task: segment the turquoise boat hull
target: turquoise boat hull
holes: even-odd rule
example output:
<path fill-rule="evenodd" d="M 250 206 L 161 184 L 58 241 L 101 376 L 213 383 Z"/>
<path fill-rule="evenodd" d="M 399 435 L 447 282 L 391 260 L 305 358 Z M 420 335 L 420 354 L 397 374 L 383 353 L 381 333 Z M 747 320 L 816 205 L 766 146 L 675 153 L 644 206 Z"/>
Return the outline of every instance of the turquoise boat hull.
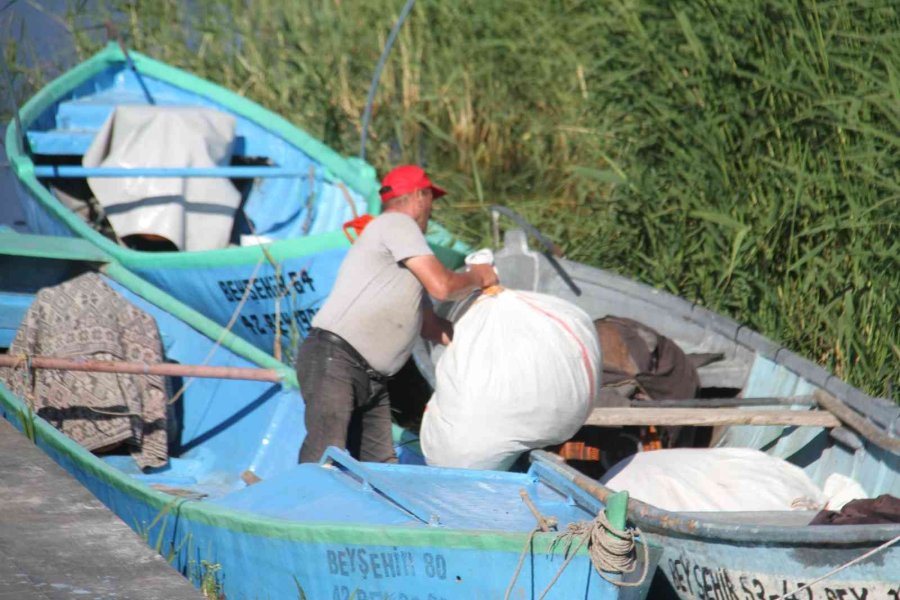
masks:
<path fill-rule="evenodd" d="M 21 430 L 34 432 L 35 442 L 196 584 L 213 585 L 229 599 L 277 598 L 406 599 L 502 598 L 516 573 L 511 598 L 537 597 L 552 583 L 548 598 L 645 598 L 661 549 L 650 547 L 647 579 L 637 587 L 619 587 L 601 578 L 582 549 L 552 582 L 566 562 L 566 545 L 557 543 L 558 533 L 534 533 L 537 521 L 519 494 L 524 489 L 542 515 L 557 517 L 561 532 L 570 524 L 589 522 L 606 506 L 595 498 L 583 496 L 548 464 L 534 464 L 526 474 L 428 468 L 418 464 L 379 465 L 358 463 L 344 452 L 332 448 L 320 465 L 295 463 L 304 434 L 303 405 L 292 370 L 135 275 L 83 240 L 0 233 L 0 338 L 9 340 L 36 291 L 90 269 L 99 269 L 107 284 L 157 320 L 167 360 L 181 363 L 219 366 L 276 368 L 283 383 L 195 378 L 178 403 L 181 424 L 166 467 L 142 473 L 129 455 L 94 456 L 41 419 L 30 415 L 16 385 L 0 386 L 0 412 Z M 402 463 L 422 462 L 409 441 L 398 446 Z M 609 575 L 613 581 L 622 581 L 622 575 Z M 210 354 L 217 339 L 223 343 Z"/>
<path fill-rule="evenodd" d="M 89 241 L 134 273 L 261 348 L 288 361 L 298 340 L 306 334 L 312 317 L 330 292 L 338 268 L 351 243 L 342 226 L 358 215 L 377 215 L 381 209 L 375 168 L 357 158 L 345 158 L 279 116 L 238 95 L 195 76 L 132 51 L 127 58 L 117 44 L 112 44 L 46 86 L 24 105 L 20 112 L 23 134 L 12 121 L 6 132 L 7 150 L 17 185 L 16 197 L 2 200 L 20 202 L 27 230 L 35 234 L 78 237 Z M 62 202 L 58 190 L 85 183 L 85 175 L 66 177 L 66 170 L 76 169 L 101 126 L 117 106 L 144 106 L 151 102 L 157 106 L 212 108 L 235 117 L 234 159 L 269 165 L 221 167 L 222 174 L 237 177 L 242 194 L 241 214 L 237 216 L 231 242 L 237 244 L 243 235 L 271 241 L 263 246 L 234 246 L 213 251 L 153 252 L 130 249 L 101 234 Z M 452 268 L 459 266 L 468 248 L 433 222 L 427 236 L 438 257 Z M 254 179 L 242 174 L 250 170 Z"/>

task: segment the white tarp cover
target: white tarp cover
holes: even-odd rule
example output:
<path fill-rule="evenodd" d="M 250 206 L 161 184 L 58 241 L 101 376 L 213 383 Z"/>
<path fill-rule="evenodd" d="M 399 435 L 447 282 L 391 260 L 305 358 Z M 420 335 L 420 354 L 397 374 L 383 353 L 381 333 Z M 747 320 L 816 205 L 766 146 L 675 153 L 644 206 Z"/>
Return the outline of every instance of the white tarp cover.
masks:
<path fill-rule="evenodd" d="M 223 248 L 229 244 L 235 211 L 241 200 L 240 193 L 227 178 L 173 177 L 96 178 L 88 178 L 89 186 L 104 209 L 113 228 L 119 237 L 135 234 L 149 234 L 167 238 L 180 250 L 201 250 Z M 170 168 L 227 166 L 230 162 L 235 132 L 235 120 L 233 116 L 209 108 L 134 105 L 117 107 L 104 123 L 83 158 L 83 167 L 123 167 Z"/>
<path fill-rule="evenodd" d="M 817 509 L 826 505 L 826 496 L 802 469 L 784 460 L 751 448 L 719 448 L 701 449 L 686 448 L 658 450 L 638 453 L 619 462 L 606 473 L 601 481 L 615 491 L 627 490 L 630 496 L 665 510 L 674 511 L 783 511 L 795 509 Z"/>
<path fill-rule="evenodd" d="M 420 431 L 421 446 L 429 465 L 478 469 L 508 469 L 521 453 L 530 449 L 561 443 L 571 438 L 584 423 L 590 412 L 600 384 L 600 348 L 591 318 L 578 307 L 562 299 L 537 293 L 505 290 L 496 295 L 482 295 L 454 326 L 454 338 L 437 363 L 435 391 L 427 406 Z"/>

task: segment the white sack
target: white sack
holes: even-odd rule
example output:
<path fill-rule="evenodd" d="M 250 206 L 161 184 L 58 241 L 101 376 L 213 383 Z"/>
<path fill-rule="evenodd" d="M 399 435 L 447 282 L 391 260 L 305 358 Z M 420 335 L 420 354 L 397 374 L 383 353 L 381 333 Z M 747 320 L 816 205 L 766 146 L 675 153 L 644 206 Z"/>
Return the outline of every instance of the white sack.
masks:
<path fill-rule="evenodd" d="M 482 295 L 454 326 L 454 338 L 437 363 L 435 391 L 427 406 L 420 431 L 421 445 L 429 465 L 478 469 L 508 469 L 521 453 L 530 449 L 561 443 L 571 438 L 584 423 L 592 408 L 594 397 L 600 385 L 600 351 L 595 329 L 589 316 L 575 305 L 555 297 L 534 293 L 505 290 L 498 295 Z"/>
<path fill-rule="evenodd" d="M 861 485 L 853 479 L 839 473 L 832 473 L 825 481 L 823 488 L 823 492 L 827 500 L 826 505 L 823 507 L 828 510 L 839 511 L 849 502 L 858 499 L 865 499 L 870 497 Z"/>
<path fill-rule="evenodd" d="M 230 238 L 235 211 L 241 200 L 240 193 L 227 178 L 154 178 L 150 177 L 112 178 L 88 178 L 88 183 L 98 201 L 104 208 L 111 225 L 119 237 L 135 234 L 154 234 L 170 240 L 179 250 L 201 250 L 227 247 Z M 235 132 L 235 120 L 233 116 L 209 108 L 134 105 L 117 107 L 104 123 L 82 160 L 84 167 L 160 168 L 227 166 L 230 162 Z"/>
<path fill-rule="evenodd" d="M 611 468 L 601 481 L 613 490 L 629 492 L 630 496 L 662 509 L 672 511 L 782 511 L 794 508 L 818 508 L 824 505 L 826 499 L 823 493 L 801 468 L 757 450 L 746 448 L 728 448 L 692 449 L 667 449 L 639 453 L 621 461 Z"/>

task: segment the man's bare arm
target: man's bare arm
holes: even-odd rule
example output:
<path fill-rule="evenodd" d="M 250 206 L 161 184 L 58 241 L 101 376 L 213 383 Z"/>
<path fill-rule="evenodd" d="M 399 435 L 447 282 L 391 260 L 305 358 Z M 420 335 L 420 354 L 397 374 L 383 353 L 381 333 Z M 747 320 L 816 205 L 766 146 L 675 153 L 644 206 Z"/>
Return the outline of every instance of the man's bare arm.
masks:
<path fill-rule="evenodd" d="M 491 265 L 472 265 L 469 271 L 460 273 L 449 270 L 433 255 L 425 255 L 409 258 L 404 261 L 405 266 L 418 278 L 430 296 L 442 301 L 459 299 L 475 289 L 488 287 L 497 283 L 497 277 Z"/>

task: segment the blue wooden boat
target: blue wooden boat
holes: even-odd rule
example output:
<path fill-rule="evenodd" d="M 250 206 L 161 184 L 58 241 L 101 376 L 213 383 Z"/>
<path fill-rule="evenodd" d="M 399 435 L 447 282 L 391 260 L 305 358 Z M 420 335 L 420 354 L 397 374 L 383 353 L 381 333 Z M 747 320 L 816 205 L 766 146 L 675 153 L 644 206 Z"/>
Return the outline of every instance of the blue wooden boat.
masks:
<path fill-rule="evenodd" d="M 138 275 L 223 325 L 237 312 L 232 331 L 271 353 L 284 347 L 286 353 L 307 330 L 312 316 L 332 287 L 336 271 L 350 243 L 342 227 L 356 216 L 379 213 L 378 181 L 373 167 L 356 158 L 345 158 L 284 119 L 230 91 L 136 52 L 125 53 L 114 43 L 44 87 L 20 109 L 20 123 L 11 122 L 6 133 L 6 148 L 18 186 L 17 194 L 29 233 L 85 238 Z M 242 194 L 231 237 L 234 244 L 249 233 L 272 242 L 265 247 L 239 246 L 210 250 L 149 252 L 128 248 L 104 235 L 70 209 L 72 199 L 87 203 L 92 195 L 85 179 L 128 176 L 228 178 Z M 231 164 L 212 167 L 154 168 L 83 167 L 83 157 L 105 122 L 117 107 L 198 107 L 216 110 L 235 119 Z M 428 235 L 437 255 L 449 266 L 458 267 L 467 248 L 434 223 Z"/>
<path fill-rule="evenodd" d="M 217 339 L 223 341 L 207 365 L 272 368 L 282 375 L 282 383 L 196 378 L 179 401 L 181 427 L 166 467 L 143 473 L 128 455 L 95 456 L 28 411 L 26 402 L 11 389 L 0 384 L 0 412 L 81 482 L 195 583 L 212 578 L 228 600 L 260 598 L 410 599 L 503 598 L 508 586 L 512 598 L 536 598 L 549 586 L 548 598 L 645 598 L 660 550 L 649 547 L 648 576 L 640 587 L 620 587 L 600 577 L 583 549 L 567 564 L 565 544 L 556 544 L 558 533 L 535 532 L 537 519 L 520 494 L 524 489 L 539 514 L 558 518 L 560 532 L 570 524 L 592 521 L 607 506 L 562 477 L 552 463 L 538 459 L 526 474 L 438 469 L 414 464 L 380 465 L 359 463 L 340 450 L 331 449 L 320 465 L 297 465 L 296 459 L 304 431 L 302 401 L 291 369 L 137 276 L 85 240 L 0 232 L 0 347 L 6 348 L 38 289 L 65 281 L 87 270 L 98 270 L 111 287 L 157 320 L 167 361 L 201 365 Z M 406 439 L 399 451 L 405 464 L 421 458 Z M 624 524 L 624 502 L 617 517 L 610 500 L 609 521 Z M 615 582 L 623 582 L 622 575 L 608 575 Z M 625 579 L 639 578 L 641 567 Z"/>
<path fill-rule="evenodd" d="M 752 447 L 801 467 L 821 487 L 829 475 L 837 472 L 857 480 L 872 498 L 882 494 L 900 495 L 900 406 L 890 400 L 871 397 L 800 356 L 744 326 L 690 302 L 617 275 L 529 249 L 523 230 L 507 231 L 503 249 L 495 253 L 501 281 L 511 287 L 558 295 L 579 305 L 595 318 L 611 314 L 631 318 L 646 324 L 679 343 L 687 353 L 720 354 L 723 358 L 698 369 L 702 387 L 720 397 L 729 391 L 736 398 L 732 406 L 811 411 L 811 399 L 818 399 L 842 417 L 841 427 L 731 425 L 715 428 L 710 443 L 713 447 Z M 899 598 L 900 594 L 900 524 L 868 525 L 808 526 L 817 511 L 753 512 L 670 512 L 631 498 L 628 515 L 648 539 L 664 548 L 659 568 L 671 585 L 669 592 L 683 599 L 766 599 Z M 612 490 L 557 460 L 556 472 L 597 498 L 607 498 Z M 540 239 L 541 235 L 508 209 L 494 207 L 495 236 L 499 237 L 498 220 L 502 213 L 513 218 Z M 541 464 L 552 464 L 547 455 L 540 455 Z M 851 562 L 870 552 L 874 555 L 857 563 Z M 420 363 L 427 363 L 429 356 L 419 354 Z"/>

